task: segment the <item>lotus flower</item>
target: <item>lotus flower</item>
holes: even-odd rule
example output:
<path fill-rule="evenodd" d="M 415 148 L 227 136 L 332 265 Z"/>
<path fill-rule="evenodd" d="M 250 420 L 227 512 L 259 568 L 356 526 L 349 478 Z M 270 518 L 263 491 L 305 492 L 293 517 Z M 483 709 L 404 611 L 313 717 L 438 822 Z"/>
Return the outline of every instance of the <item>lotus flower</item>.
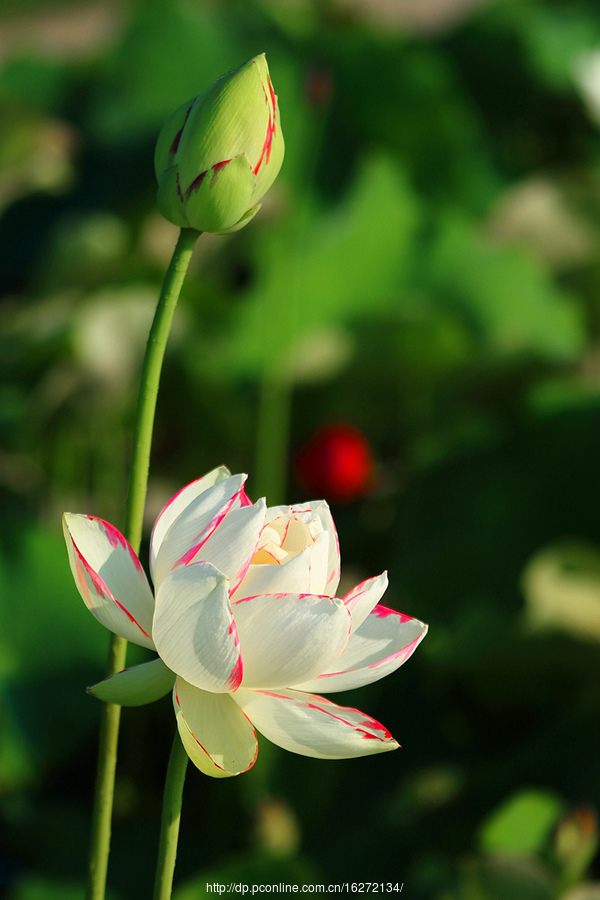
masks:
<path fill-rule="evenodd" d="M 273 89 L 265 56 L 263 53 L 223 76 L 197 97 L 184 104 L 167 119 L 158 138 L 155 155 L 155 169 L 159 187 L 157 201 L 161 214 L 175 225 L 213 233 L 224 234 L 237 231 L 249 222 L 259 209 L 259 201 L 274 181 L 282 165 L 284 152 L 277 99 Z"/>
<path fill-rule="evenodd" d="M 271 741 L 292 752 L 320 758 L 355 757 L 395 749 L 398 745 L 383 725 L 355 709 L 339 706 L 315 693 L 345 690 L 376 681 L 396 669 L 410 656 L 428 630 L 421 622 L 378 604 L 387 586 L 386 572 L 361 583 L 339 600 L 335 596 L 340 574 L 340 556 L 334 523 L 326 502 L 267 508 L 264 499 L 252 504 L 244 489 L 246 475 L 234 475 L 222 466 L 187 486 L 172 498 L 159 515 L 151 536 L 150 569 L 155 588 L 154 596 L 138 557 L 118 530 L 99 518 L 65 513 L 64 526 L 72 573 L 85 604 L 104 625 L 124 638 L 158 652 L 158 659 L 119 672 L 89 690 L 102 700 L 133 706 L 155 700 L 172 690 L 179 733 L 190 758 L 200 770 L 217 778 L 239 774 L 253 766 L 257 753 L 256 729 Z"/>

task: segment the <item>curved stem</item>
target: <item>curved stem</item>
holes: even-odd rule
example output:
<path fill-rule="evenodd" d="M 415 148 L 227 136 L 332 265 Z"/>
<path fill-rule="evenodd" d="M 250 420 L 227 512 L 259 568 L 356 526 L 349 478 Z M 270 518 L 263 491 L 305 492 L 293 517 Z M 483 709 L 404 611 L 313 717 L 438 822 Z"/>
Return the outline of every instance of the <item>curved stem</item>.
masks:
<path fill-rule="evenodd" d="M 188 760 L 188 756 L 176 731 L 169 760 L 163 798 L 163 804 L 157 866 L 153 900 L 170 900 L 176 858 L 180 821 L 183 789 Z"/>
<path fill-rule="evenodd" d="M 140 388 L 137 401 L 133 448 L 125 520 L 125 535 L 137 555 L 140 549 L 153 426 L 162 364 L 174 312 L 193 250 L 200 233 L 191 229 L 182 229 L 164 280 L 148 339 L 142 368 Z M 102 713 L 92 827 L 91 845 L 86 900 L 104 900 L 110 842 L 115 772 L 121 707 L 113 704 L 104 704 Z M 107 677 L 124 668 L 127 645 L 126 639 L 112 634 L 107 665 Z"/>

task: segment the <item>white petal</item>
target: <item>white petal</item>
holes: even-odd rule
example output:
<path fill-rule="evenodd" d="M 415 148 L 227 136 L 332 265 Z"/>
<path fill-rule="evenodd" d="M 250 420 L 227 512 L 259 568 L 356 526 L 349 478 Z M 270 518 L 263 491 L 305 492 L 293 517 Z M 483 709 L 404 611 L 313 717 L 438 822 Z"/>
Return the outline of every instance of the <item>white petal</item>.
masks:
<path fill-rule="evenodd" d="M 154 648 L 151 633 L 154 599 L 147 578 L 137 557 L 130 545 L 119 531 L 104 520 L 84 515 L 65 513 L 63 520 L 63 528 L 72 572 L 79 591 L 86 605 L 105 627 L 128 640 L 150 649 Z"/>
<path fill-rule="evenodd" d="M 261 734 L 274 743 L 289 751 L 313 757 L 327 759 L 351 758 L 395 749 L 399 746 L 383 725 L 356 709 L 339 706 L 320 696 L 287 690 L 268 691 L 246 690 L 241 688 L 233 697 Z"/>
<path fill-rule="evenodd" d="M 252 767 L 256 759 L 258 748 L 255 731 L 247 717 L 233 701 L 230 695 L 208 693 L 194 687 L 178 677 L 172 694 L 180 737 L 191 761 L 205 774 L 215 777 L 226 777 L 240 774 Z"/>
<path fill-rule="evenodd" d="M 338 536 L 330 509 L 326 501 L 322 500 L 291 506 L 270 507 L 267 511 L 266 523 L 277 517 L 288 515 L 292 515 L 307 523 L 317 517 L 324 531 L 329 534 L 329 540 L 326 589 L 322 592 L 330 596 L 335 596 L 340 581 L 340 556 Z"/>
<path fill-rule="evenodd" d="M 328 555 L 330 535 L 324 531 L 316 541 L 290 560 L 281 564 L 251 564 L 238 588 L 232 595 L 232 602 L 239 599 L 260 594 L 295 593 L 330 594 L 326 588 L 328 573 Z"/>
<path fill-rule="evenodd" d="M 358 629 L 353 633 L 345 650 L 324 673 L 312 680 L 294 685 L 297 690 L 328 692 L 352 689 L 377 681 L 399 668 L 413 653 L 427 632 L 427 625 L 415 619 L 391 609 L 378 605 L 367 617 Z"/>
<path fill-rule="evenodd" d="M 229 578 L 231 593 L 235 591 L 246 574 L 257 545 L 263 525 L 266 508 L 265 501 L 261 499 L 252 505 L 246 505 L 228 512 L 207 539 L 203 540 L 185 556 L 185 562 L 208 561 Z"/>
<path fill-rule="evenodd" d="M 242 670 L 238 638 L 229 600 L 228 579 L 210 564 L 203 562 L 179 567 L 163 580 L 157 592 L 153 631 L 157 651 L 167 666 L 195 686 L 208 691 L 225 692 L 235 690 L 241 682 Z"/>
<path fill-rule="evenodd" d="M 233 608 L 244 665 L 244 675 L 242 683 L 245 687 L 266 687 L 294 684 L 322 672 L 345 647 L 350 633 L 350 617 L 342 602 L 328 597 L 300 594 L 275 594 L 253 597 L 238 601 Z M 301 671 L 312 675 L 298 675 Z"/>
<path fill-rule="evenodd" d="M 152 533 L 150 551 L 150 568 L 153 575 L 156 558 L 161 545 L 168 530 L 175 520 L 183 511 L 189 505 L 199 496 L 211 487 L 231 477 L 229 470 L 224 465 L 216 468 L 204 476 L 190 483 L 173 496 L 164 507 L 156 520 Z"/>
<path fill-rule="evenodd" d="M 151 554 L 151 572 L 156 588 L 177 563 L 190 561 L 193 554 L 193 549 L 208 538 L 221 522 L 229 511 L 242 505 L 244 496 L 243 486 L 247 475 L 236 475 L 217 482 L 187 503 L 185 494 L 180 502 L 175 500 L 175 513 L 180 505 L 184 508 L 173 517 L 167 512 L 167 518 L 171 521 L 166 531 L 161 524 L 155 537 Z"/>
<path fill-rule="evenodd" d="M 356 630 L 371 612 L 382 597 L 388 585 L 387 571 L 382 574 L 363 581 L 344 596 L 343 601 L 352 616 L 352 633 Z"/>
<path fill-rule="evenodd" d="M 174 672 L 168 669 L 160 658 L 147 663 L 125 669 L 118 673 L 105 679 L 92 687 L 88 688 L 88 692 L 103 701 L 124 706 L 138 706 L 153 702 L 163 697 L 172 690 L 176 677 Z"/>

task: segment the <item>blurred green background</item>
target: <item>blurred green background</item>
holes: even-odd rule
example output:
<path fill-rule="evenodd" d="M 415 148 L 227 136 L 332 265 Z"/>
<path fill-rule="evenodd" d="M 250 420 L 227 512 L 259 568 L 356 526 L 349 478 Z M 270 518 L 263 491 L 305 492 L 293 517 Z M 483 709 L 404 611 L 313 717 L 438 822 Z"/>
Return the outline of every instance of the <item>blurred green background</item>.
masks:
<path fill-rule="evenodd" d="M 147 328 L 177 233 L 154 210 L 153 146 L 165 116 L 225 71 L 265 50 L 279 99 L 287 148 L 283 170 L 253 224 L 232 237 L 201 237 L 169 344 L 158 408 L 148 503 L 148 526 L 171 493 L 220 463 L 249 474 L 248 493 L 276 502 L 311 499 L 314 484 L 332 501 L 348 583 L 390 569 L 387 604 L 430 623 L 430 635 L 407 665 L 381 683 L 334 699 L 357 706 L 385 722 L 404 748 L 382 757 L 328 763 L 285 754 L 262 739 L 257 767 L 236 779 L 214 782 L 190 767 L 186 785 L 175 900 L 204 897 L 206 882 L 287 883 L 393 882 L 412 900 L 599 900 L 596 812 L 600 801 L 600 513 L 600 13 L 596 0 L 96 0 L 68 3 L 4 0 L 0 13 L 0 892 L 7 900 L 78 900 L 83 896 L 100 707 L 83 690 L 103 675 L 109 636 L 86 612 L 72 583 L 60 530 L 61 511 L 89 512 L 122 526 L 136 382 Z M 175 721 L 167 699 L 123 714 L 109 890 L 111 900 L 135 900 L 150 896 L 164 773 Z M 342 497 L 314 452 L 300 479 L 295 460 L 321 429 L 340 421 L 360 430 L 371 447 L 375 466 Z"/>

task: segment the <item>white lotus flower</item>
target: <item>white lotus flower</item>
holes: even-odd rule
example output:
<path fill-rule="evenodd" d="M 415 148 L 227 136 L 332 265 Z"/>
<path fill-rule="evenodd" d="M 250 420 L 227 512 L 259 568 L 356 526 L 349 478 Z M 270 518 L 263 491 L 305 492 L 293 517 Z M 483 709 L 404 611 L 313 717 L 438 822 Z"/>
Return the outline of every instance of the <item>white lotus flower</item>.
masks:
<path fill-rule="evenodd" d="M 253 766 L 257 753 L 256 729 L 274 743 L 293 752 L 319 758 L 349 758 L 395 749 L 398 745 L 383 725 L 355 709 L 340 706 L 312 692 L 345 690 L 376 681 L 396 669 L 412 654 L 428 629 L 423 623 L 378 604 L 387 586 L 386 573 L 362 582 L 340 600 L 335 597 L 340 575 L 339 549 L 333 519 L 325 501 L 296 506 L 267 508 L 264 499 L 252 504 L 244 489 L 246 475 L 232 475 L 222 466 L 184 488 L 169 501 L 156 521 L 151 540 L 150 564 L 155 596 L 135 552 L 117 529 L 98 518 L 65 513 L 64 528 L 72 572 L 84 603 L 107 628 L 129 640 L 158 652 L 158 659 L 115 674 L 89 690 L 102 700 L 133 706 L 157 699 L 172 690 L 179 733 L 190 759 L 206 774 L 218 777 L 237 775 Z"/>

